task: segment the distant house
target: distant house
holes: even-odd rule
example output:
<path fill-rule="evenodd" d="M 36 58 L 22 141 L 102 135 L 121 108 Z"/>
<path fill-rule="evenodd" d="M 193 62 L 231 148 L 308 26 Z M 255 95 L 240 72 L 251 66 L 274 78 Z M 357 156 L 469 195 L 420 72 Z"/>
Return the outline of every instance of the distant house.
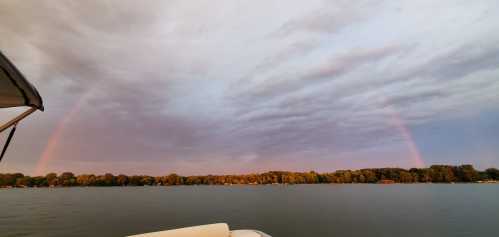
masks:
<path fill-rule="evenodd" d="M 396 182 L 393 180 L 388 179 L 385 179 L 381 180 L 377 183 L 382 184 L 393 184 Z"/>

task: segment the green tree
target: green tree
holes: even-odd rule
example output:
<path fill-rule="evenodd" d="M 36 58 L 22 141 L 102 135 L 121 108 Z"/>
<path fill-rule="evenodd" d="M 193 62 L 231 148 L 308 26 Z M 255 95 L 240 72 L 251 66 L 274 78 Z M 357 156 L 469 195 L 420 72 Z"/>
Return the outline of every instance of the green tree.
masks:
<path fill-rule="evenodd" d="M 499 170 L 495 168 L 488 168 L 485 172 L 487 175 L 489 179 L 495 180 L 499 180 Z"/>
<path fill-rule="evenodd" d="M 14 186 L 21 187 L 32 187 L 33 183 L 32 184 L 32 179 L 28 176 L 24 176 L 16 179 L 16 185 Z"/>
<path fill-rule="evenodd" d="M 58 178 L 58 184 L 64 186 L 73 186 L 77 184 L 76 179 L 76 178 L 73 173 L 69 172 L 63 172 Z"/>
<path fill-rule="evenodd" d="M 479 180 L 480 178 L 478 171 L 476 171 L 472 165 L 462 165 L 460 166 L 459 166 L 454 169 L 457 177 L 461 182 L 475 182 Z"/>

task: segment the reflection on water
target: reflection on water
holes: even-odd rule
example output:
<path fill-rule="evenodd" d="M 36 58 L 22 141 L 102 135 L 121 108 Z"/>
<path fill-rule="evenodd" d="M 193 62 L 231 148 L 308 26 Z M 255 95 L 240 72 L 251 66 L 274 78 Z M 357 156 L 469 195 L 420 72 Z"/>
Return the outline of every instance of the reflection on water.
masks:
<path fill-rule="evenodd" d="M 276 237 L 349 236 L 498 236 L 497 227 L 499 216 L 499 185 L 453 184 L 370 185 L 366 184 L 352 184 L 354 185 L 234 186 L 128 187 L 124 188 L 118 187 L 107 188 L 7 189 L 0 190 L 0 236 L 120 236 L 186 226 L 219 222 L 227 222 L 233 228 L 248 228 L 259 229 Z"/>

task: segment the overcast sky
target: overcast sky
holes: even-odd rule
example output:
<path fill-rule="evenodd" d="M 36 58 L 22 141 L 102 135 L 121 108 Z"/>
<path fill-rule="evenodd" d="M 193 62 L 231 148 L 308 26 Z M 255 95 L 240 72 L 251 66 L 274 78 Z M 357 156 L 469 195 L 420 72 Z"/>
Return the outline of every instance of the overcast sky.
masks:
<path fill-rule="evenodd" d="M 480 168 L 499 165 L 499 0 L 408 1 L 207 1 L 80 1 L 0 0 L 0 48 L 38 89 L 44 99 L 46 111 L 37 113 L 20 124 L 13 143 L 0 166 L 0 172 L 46 173 L 50 171 L 84 173 L 164 174 L 174 172 L 182 174 L 243 173 L 273 170 L 326 171 L 372 167 L 414 167 L 442 163 L 451 164 L 470 163 Z M 0 115 L 2 122 L 20 110 L 10 110 Z"/>

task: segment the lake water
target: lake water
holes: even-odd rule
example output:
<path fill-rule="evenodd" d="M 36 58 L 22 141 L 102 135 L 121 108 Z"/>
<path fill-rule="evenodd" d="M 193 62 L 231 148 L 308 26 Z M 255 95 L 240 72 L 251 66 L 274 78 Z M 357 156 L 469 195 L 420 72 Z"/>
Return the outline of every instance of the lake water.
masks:
<path fill-rule="evenodd" d="M 243 228 L 252 228 L 261 230 L 275 237 L 354 236 L 499 236 L 499 185 L 459 184 L 431 184 L 385 185 L 353 184 L 351 185 L 237 186 L 190 186 L 168 187 L 139 187 L 28 189 L 0 189 L 0 236 L 121 236 L 187 226 L 220 222 L 227 222 L 232 229 Z"/>

